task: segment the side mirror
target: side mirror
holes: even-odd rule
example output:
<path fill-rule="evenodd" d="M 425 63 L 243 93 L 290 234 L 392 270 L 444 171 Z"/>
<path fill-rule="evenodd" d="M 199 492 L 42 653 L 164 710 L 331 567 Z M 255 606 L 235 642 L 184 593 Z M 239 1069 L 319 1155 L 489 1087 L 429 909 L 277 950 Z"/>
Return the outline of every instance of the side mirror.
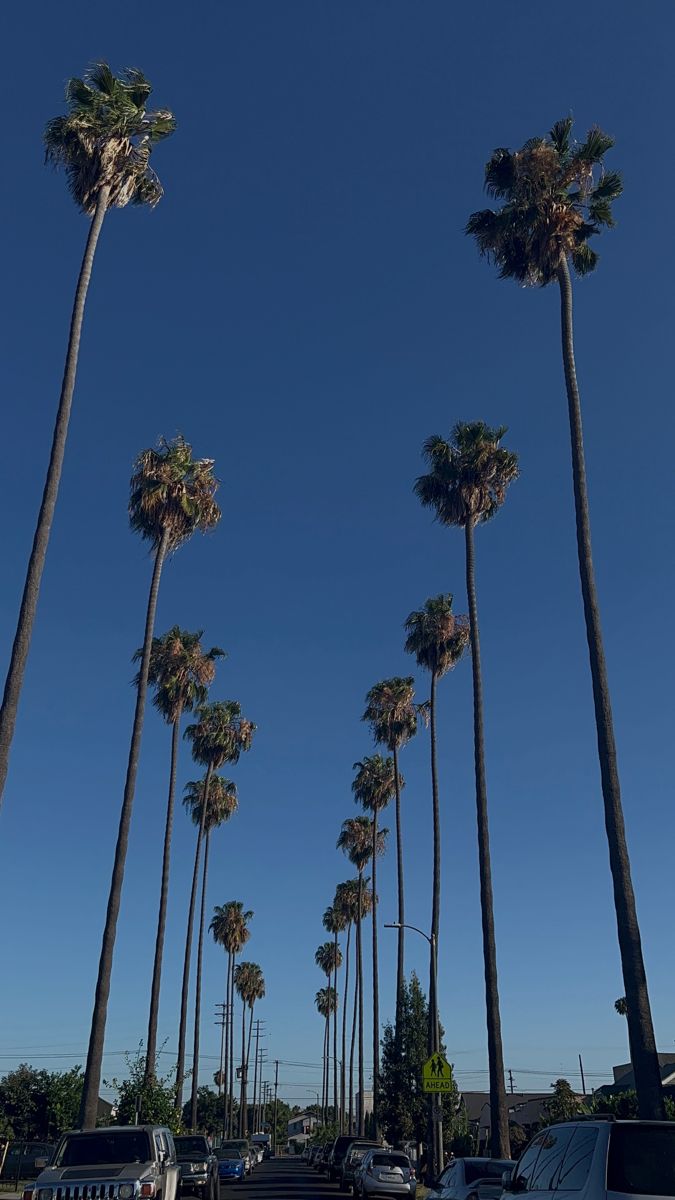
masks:
<path fill-rule="evenodd" d="M 503 1190 L 509 1192 L 515 1192 L 517 1189 L 515 1185 L 515 1175 L 513 1170 L 505 1170 L 502 1175 L 501 1182 Z"/>

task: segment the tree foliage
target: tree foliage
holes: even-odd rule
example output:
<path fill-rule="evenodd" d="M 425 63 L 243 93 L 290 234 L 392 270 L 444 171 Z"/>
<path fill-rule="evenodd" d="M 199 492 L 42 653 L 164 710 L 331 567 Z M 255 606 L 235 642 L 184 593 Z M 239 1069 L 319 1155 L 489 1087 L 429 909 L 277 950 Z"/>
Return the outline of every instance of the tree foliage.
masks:
<path fill-rule="evenodd" d="M 4 1128 L 4 1135 L 20 1139 L 54 1140 L 64 1131 L 76 1125 L 82 1091 L 83 1077 L 81 1068 L 77 1066 L 65 1072 L 50 1072 L 43 1070 L 36 1070 L 27 1064 L 23 1064 L 6 1074 L 0 1081 L 0 1119 Z"/>
<path fill-rule="evenodd" d="M 181 1115 L 175 1109 L 176 1082 L 174 1070 L 163 1077 L 159 1075 L 156 1063 L 154 1072 L 146 1076 L 145 1066 L 146 1060 L 140 1048 L 135 1056 L 125 1056 L 128 1073 L 122 1080 L 114 1078 L 105 1084 L 116 1092 L 116 1121 L 120 1124 L 134 1124 L 139 1121 L 167 1125 L 175 1134 L 181 1131 Z"/>

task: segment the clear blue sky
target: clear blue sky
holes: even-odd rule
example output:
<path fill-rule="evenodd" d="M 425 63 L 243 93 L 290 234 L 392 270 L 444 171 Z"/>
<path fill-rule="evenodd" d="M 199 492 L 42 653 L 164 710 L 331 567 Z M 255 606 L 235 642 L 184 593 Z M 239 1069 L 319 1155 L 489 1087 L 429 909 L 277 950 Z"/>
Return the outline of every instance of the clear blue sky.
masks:
<path fill-rule="evenodd" d="M 673 868 L 672 405 L 672 240 L 659 212 L 673 187 L 671 52 L 675 23 L 672 4 L 587 3 L 582 16 L 530 1 L 474 6 L 444 2 L 281 0 L 230 3 L 89 5 L 78 0 L 57 8 L 45 3 L 3 13 L 3 277 L 4 515 L 0 634 L 4 670 L 51 437 L 73 289 L 86 231 L 61 178 L 42 166 L 42 124 L 62 109 L 63 82 L 94 58 L 143 67 L 180 129 L 154 156 L 167 193 L 156 212 L 114 211 L 104 228 L 89 300 L 67 459 L 0 825 L 1 955 L 0 1070 L 22 1060 L 62 1066 L 84 1058 L 132 714 L 131 656 L 141 637 L 150 561 L 125 520 L 130 463 L 139 449 L 179 430 L 218 466 L 224 518 L 215 536 L 183 548 L 164 572 L 157 631 L 178 622 L 228 649 L 213 695 L 238 698 L 259 727 L 254 750 L 236 770 L 241 812 L 214 840 L 208 905 L 239 897 L 256 912 L 249 954 L 265 968 L 269 1059 L 318 1064 L 323 1033 L 312 1000 L 322 981 L 312 962 L 325 906 L 348 869 L 333 847 L 343 817 L 353 814 L 351 764 L 372 748 L 360 717 L 370 684 L 412 668 L 402 649 L 402 621 L 431 594 L 450 589 L 464 612 L 462 536 L 437 528 L 411 495 L 423 438 L 464 418 L 506 424 L 523 471 L 498 519 L 477 536 L 494 877 L 505 1057 L 520 1088 L 572 1074 L 580 1050 L 593 1083 L 627 1055 L 625 1026 L 612 1010 L 621 989 L 578 582 L 556 295 L 499 283 L 461 232 L 468 212 L 483 205 L 482 166 L 493 146 L 519 144 L 571 111 L 581 132 L 597 121 L 618 139 L 609 161 L 626 175 L 616 231 L 602 237 L 600 270 L 576 288 L 578 365 L 583 393 L 595 547 L 629 836 L 659 1047 L 675 1043 L 672 955 Z M 487 1081 L 472 766 L 469 664 L 441 686 L 440 732 L 444 851 L 441 998 L 450 1054 L 466 1087 Z M 110 1077 L 145 1034 L 170 739 L 153 710 L 148 712 L 115 960 L 104 1075 Z M 430 804 L 425 733 L 402 754 L 408 919 L 426 927 L 430 911 Z M 159 1035 L 175 1053 L 182 946 L 194 833 L 178 812 Z M 203 1051 L 218 1053 L 212 1006 L 222 998 L 224 958 L 210 947 L 205 963 Z M 383 1017 L 392 1014 L 396 935 L 381 933 Z M 281 1066 L 282 1094 L 302 1100 L 321 1072 Z M 394 918 L 394 858 L 381 868 L 381 918 Z M 425 943 L 410 936 L 406 966 L 425 971 Z M 185 752 L 180 782 L 196 775 Z"/>

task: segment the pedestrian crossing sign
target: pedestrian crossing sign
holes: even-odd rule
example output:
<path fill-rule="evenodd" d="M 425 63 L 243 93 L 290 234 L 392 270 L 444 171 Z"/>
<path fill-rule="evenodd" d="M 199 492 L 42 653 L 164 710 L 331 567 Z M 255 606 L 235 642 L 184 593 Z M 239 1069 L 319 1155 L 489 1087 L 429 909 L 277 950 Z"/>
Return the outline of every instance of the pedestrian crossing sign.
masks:
<path fill-rule="evenodd" d="M 451 1067 L 441 1054 L 435 1052 L 424 1064 L 422 1070 L 422 1077 L 423 1091 L 430 1093 L 442 1093 L 452 1091 L 453 1085 Z"/>

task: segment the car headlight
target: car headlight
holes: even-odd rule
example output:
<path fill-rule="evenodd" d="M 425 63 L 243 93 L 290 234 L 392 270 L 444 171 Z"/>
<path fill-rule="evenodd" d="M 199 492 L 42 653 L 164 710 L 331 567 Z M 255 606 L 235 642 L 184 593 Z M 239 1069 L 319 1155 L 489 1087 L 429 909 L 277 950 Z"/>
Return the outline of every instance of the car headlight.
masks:
<path fill-rule="evenodd" d="M 120 1200 L 131 1200 L 134 1194 L 134 1185 L 130 1183 L 120 1184 L 119 1193 Z"/>
<path fill-rule="evenodd" d="M 47 1187 L 38 1189 L 38 1200 L 52 1200 L 53 1193 L 53 1189 L 50 1187 Z"/>

